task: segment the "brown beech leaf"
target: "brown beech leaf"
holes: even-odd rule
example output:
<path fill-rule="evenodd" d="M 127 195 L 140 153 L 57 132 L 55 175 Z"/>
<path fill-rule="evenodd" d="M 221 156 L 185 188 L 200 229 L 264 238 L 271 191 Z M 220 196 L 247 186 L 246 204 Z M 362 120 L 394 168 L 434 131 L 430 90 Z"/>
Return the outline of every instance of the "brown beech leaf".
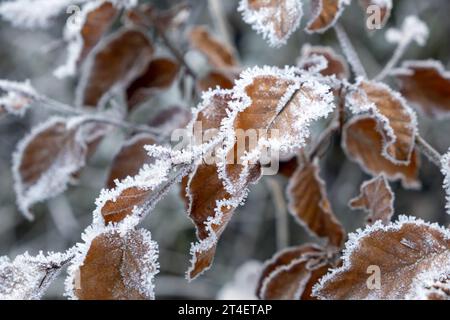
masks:
<path fill-rule="evenodd" d="M 225 73 L 217 70 L 216 70 L 208 72 L 205 76 L 204 76 L 197 81 L 197 85 L 201 91 L 207 91 L 210 89 L 214 89 L 217 87 L 219 87 L 223 89 L 232 89 L 234 84 L 233 81 L 234 79 Z"/>
<path fill-rule="evenodd" d="M 318 32 L 320 33 L 324 32 L 334 25 L 341 15 L 344 9 L 344 5 L 346 5 L 348 1 L 346 0 L 311 0 L 311 4 L 313 13 L 313 18 L 309 21 L 307 26 L 305 30 L 310 33 Z"/>
<path fill-rule="evenodd" d="M 289 201 L 289 211 L 297 220 L 302 225 L 309 231 L 318 236 L 327 238 L 329 244 L 338 248 L 341 246 L 345 236 L 345 232 L 342 226 L 337 219 L 332 211 L 326 192 L 325 183 L 319 176 L 319 168 L 317 162 L 306 162 L 299 167 L 291 178 L 287 189 L 287 193 Z"/>
<path fill-rule="evenodd" d="M 186 177 L 182 183 L 182 196 L 186 199 L 188 207 L 188 215 L 192 220 L 196 228 L 196 234 L 199 242 L 191 246 L 191 253 L 192 255 L 191 266 L 187 273 L 188 279 L 194 279 L 209 268 L 212 264 L 218 239 L 224 230 L 234 211 L 241 201 L 244 196 L 244 189 L 249 185 L 259 179 L 261 173 L 259 166 L 255 166 L 248 179 L 243 189 L 238 191 L 234 194 L 230 194 L 225 188 L 218 174 L 217 164 L 201 163 L 196 168 L 190 175 L 188 179 Z M 205 95 L 202 103 L 195 116 L 196 123 L 201 123 L 204 134 L 209 130 L 217 130 L 220 126 L 222 119 L 227 116 L 227 112 L 228 104 L 231 100 L 231 91 L 220 91 L 218 92 L 211 92 Z"/>
<path fill-rule="evenodd" d="M 144 102 L 157 92 L 169 88 L 175 80 L 178 74 L 179 68 L 179 64 L 168 58 L 154 58 L 149 64 L 145 72 L 131 83 L 127 89 L 127 97 L 130 110 L 139 104 Z"/>
<path fill-rule="evenodd" d="M 322 299 L 418 299 L 421 295 L 421 288 L 431 279 L 438 279 L 449 273 L 450 257 L 450 230 L 410 217 L 400 216 L 398 221 L 385 226 L 379 221 L 373 225 L 350 235 L 343 256 L 343 265 L 327 274 L 313 290 L 313 294 Z"/>
<path fill-rule="evenodd" d="M 290 1 L 292 0 L 241 0 L 238 9 L 242 13 L 244 21 L 252 26 L 252 28 L 262 35 L 272 47 L 279 47 L 285 44 L 292 33 L 299 27 L 301 19 L 303 15 L 302 3 L 298 0 Z"/>
<path fill-rule="evenodd" d="M 444 69 L 444 67 L 439 61 L 408 61 L 403 64 L 402 68 L 394 71 L 393 74 L 398 80 L 400 85 L 400 90 L 403 95 L 420 110 L 425 114 L 431 117 L 436 118 L 449 117 L 450 113 L 450 73 Z"/>
<path fill-rule="evenodd" d="M 106 94 L 117 87 L 124 90 L 129 83 L 135 79 L 149 63 L 153 52 L 153 47 L 146 35 L 142 32 L 136 29 L 122 29 L 107 38 L 103 45 L 97 46 L 92 53 L 89 60 L 85 63 L 77 90 L 77 104 L 87 106 L 97 106 L 101 103 Z"/>
<path fill-rule="evenodd" d="M 112 163 L 106 185 L 106 187 L 111 189 L 115 187 L 115 180 L 122 180 L 128 176 L 133 176 L 137 174 L 142 166 L 147 163 L 151 163 L 151 159 L 144 147 L 146 145 L 154 144 L 155 142 L 153 137 L 146 133 L 142 133 L 132 137 L 127 141 L 125 141 L 120 150 L 115 157 Z"/>
<path fill-rule="evenodd" d="M 346 100 L 350 107 L 355 113 L 368 112 L 372 113 L 378 121 L 378 130 L 382 133 L 384 142 L 383 149 L 383 156 L 395 163 L 405 165 L 409 164 L 414 147 L 417 130 L 417 122 L 416 115 L 401 96 L 382 83 L 371 82 L 363 80 L 358 83 L 358 90 L 350 93 L 346 96 Z"/>
<path fill-rule="evenodd" d="M 393 203 L 394 201 L 394 195 L 384 175 L 380 175 L 363 183 L 360 189 L 360 195 L 349 202 L 350 209 L 364 209 L 369 214 L 366 220 L 369 224 L 373 224 L 375 221 L 380 220 L 385 224 L 389 223 L 394 213 Z"/>
<path fill-rule="evenodd" d="M 227 152 L 227 163 L 223 169 L 227 187 L 231 189 L 235 186 L 239 187 L 240 179 L 245 180 L 246 172 L 255 161 L 247 156 L 263 148 L 259 143 L 266 138 L 269 144 L 273 142 L 278 149 L 284 149 L 289 152 L 296 148 L 303 147 L 309 134 L 308 128 L 310 123 L 328 115 L 334 107 L 333 100 L 329 87 L 313 81 L 309 82 L 290 74 L 291 69 L 283 70 L 272 68 L 255 69 L 241 73 L 241 79 L 236 81 L 235 97 L 245 102 L 244 108 L 238 109 L 231 128 L 227 128 L 226 137 L 232 137 L 226 143 L 228 147 Z M 255 143 L 238 143 L 245 138 L 242 133 L 258 135 Z"/>
<path fill-rule="evenodd" d="M 377 121 L 373 118 L 369 116 L 357 116 L 346 123 L 343 130 L 342 147 L 349 159 L 359 164 L 364 171 L 370 175 L 375 176 L 384 173 L 387 178 L 392 181 L 401 180 L 402 184 L 405 188 L 411 188 L 415 189 L 420 188 L 420 182 L 418 178 L 420 163 L 420 158 L 415 149 L 412 153 L 411 162 L 407 165 L 401 165 L 395 164 L 382 156 L 383 142 L 383 136 L 379 133 Z"/>
<path fill-rule="evenodd" d="M 380 24 L 376 26 L 377 30 L 385 26 L 391 14 L 392 8 L 392 1 L 390 0 L 381 1 L 377 0 L 359 0 L 359 3 L 363 9 L 366 14 L 373 14 L 373 11 L 366 12 L 370 6 L 377 6 L 380 10 Z"/>
<path fill-rule="evenodd" d="M 80 259 L 80 264 L 72 266 L 73 277 L 72 282 L 73 290 L 72 294 L 76 298 L 82 300 L 131 300 L 154 299 L 153 284 L 154 276 L 158 271 L 159 266 L 156 261 L 158 252 L 156 243 L 152 240 L 149 232 L 143 229 L 137 230 L 130 230 L 124 235 L 113 229 L 97 235 L 90 243 L 85 256 Z"/>
<path fill-rule="evenodd" d="M 97 7 L 86 15 L 83 25 L 80 32 L 83 42 L 83 46 L 79 56 L 78 61 L 79 62 L 83 61 L 100 40 L 103 35 L 104 35 L 118 16 L 119 10 L 110 2 L 107 1 L 102 3 Z"/>
<path fill-rule="evenodd" d="M 304 245 L 285 249 L 275 255 L 265 263 L 257 285 L 256 293 L 259 298 L 264 300 L 273 299 L 284 299 L 288 300 L 299 299 L 305 300 L 314 299 L 311 295 L 311 290 L 316 281 L 328 272 L 329 265 L 320 261 L 325 258 L 326 254 L 321 247 L 313 244 L 306 244 Z M 315 261 L 318 263 L 310 264 Z"/>
<path fill-rule="evenodd" d="M 27 218 L 32 219 L 33 217 L 29 209 L 35 203 L 46 200 L 64 191 L 72 180 L 72 175 L 79 171 L 85 164 L 88 149 L 87 143 L 91 140 L 85 129 L 90 129 L 81 126 L 75 121 L 70 125 L 66 119 L 54 117 L 34 128 L 32 132 L 19 143 L 16 151 L 13 157 L 13 174 L 15 182 L 15 188 L 17 196 L 17 203 L 21 211 Z"/>
<path fill-rule="evenodd" d="M 325 76 L 330 76 L 334 75 L 340 79 L 347 79 L 350 74 L 348 65 L 344 58 L 340 55 L 335 52 L 331 47 L 317 46 L 304 45 L 302 48 L 302 53 L 300 58 L 298 62 L 299 67 L 306 70 L 311 70 L 319 69 L 318 71 Z M 321 56 L 324 57 L 326 62 L 327 62 L 327 66 L 320 66 L 320 61 L 313 59 L 317 56 Z"/>
<path fill-rule="evenodd" d="M 198 50 L 207 57 L 209 62 L 213 67 L 225 69 L 237 66 L 237 61 L 231 48 L 230 48 L 225 44 L 221 42 L 213 36 L 210 33 L 204 26 L 196 26 L 190 31 L 189 36 L 190 45 Z"/>

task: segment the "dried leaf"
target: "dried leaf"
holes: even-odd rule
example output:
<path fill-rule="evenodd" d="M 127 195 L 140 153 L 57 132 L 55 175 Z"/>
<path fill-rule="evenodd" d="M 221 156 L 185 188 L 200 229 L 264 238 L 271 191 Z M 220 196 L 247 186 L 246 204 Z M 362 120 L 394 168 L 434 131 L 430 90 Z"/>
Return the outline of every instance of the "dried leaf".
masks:
<path fill-rule="evenodd" d="M 314 298 L 310 296 L 312 286 L 316 283 L 319 278 L 326 274 L 329 266 L 320 264 L 310 266 L 310 262 L 324 257 L 324 251 L 320 246 L 309 244 L 288 248 L 278 253 L 265 263 L 261 274 L 259 280 L 256 291 L 258 297 L 265 300 L 272 299 L 287 299 L 291 300 L 296 299 L 300 299 L 305 300 Z"/>
<path fill-rule="evenodd" d="M 446 274 L 440 275 L 440 278 L 433 279 L 424 284 L 421 292 L 419 298 L 425 300 L 450 300 L 450 271 Z"/>
<path fill-rule="evenodd" d="M 210 89 L 215 89 L 218 87 L 224 89 L 232 89 L 234 84 L 233 81 L 234 79 L 229 76 L 223 72 L 216 70 L 208 73 L 204 76 L 198 80 L 197 85 L 201 91 L 207 91 Z"/>
<path fill-rule="evenodd" d="M 241 0 L 239 4 L 238 11 L 241 11 L 245 22 L 251 25 L 253 29 L 259 33 L 268 41 L 270 46 L 279 47 L 285 44 L 292 33 L 299 27 L 301 19 L 303 15 L 302 2 L 298 0 Z"/>
<path fill-rule="evenodd" d="M 154 95 L 157 92 L 169 88 L 175 80 L 178 74 L 179 68 L 179 64 L 172 60 L 167 58 L 154 58 L 149 64 L 145 72 L 130 84 L 127 90 L 128 107 L 131 109 L 144 102 Z"/>
<path fill-rule="evenodd" d="M 393 74 L 398 80 L 400 85 L 400 90 L 403 95 L 420 110 L 425 114 L 434 118 L 445 118 L 449 117 L 450 107 L 450 76 L 449 72 L 445 70 L 444 66 L 438 61 L 408 61 L 403 63 L 402 68 L 394 71 Z"/>
<path fill-rule="evenodd" d="M 225 43 L 223 43 L 213 36 L 210 33 L 204 26 L 196 26 L 190 31 L 189 36 L 190 45 L 198 50 L 207 57 L 209 62 L 213 67 L 226 69 L 227 68 L 231 68 L 236 66 L 237 62 L 232 49 L 228 47 Z"/>
<path fill-rule="evenodd" d="M 130 230 L 123 234 L 116 230 L 112 229 L 98 235 L 86 244 L 86 252 L 80 252 L 70 270 L 71 276 L 67 280 L 69 295 L 80 300 L 131 300 L 154 299 L 154 277 L 158 272 L 159 266 L 157 262 L 158 249 L 149 232 L 143 229 L 135 230 Z"/>
<path fill-rule="evenodd" d="M 103 45 L 98 46 L 93 52 L 89 60 L 85 63 L 79 84 L 77 90 L 77 105 L 91 106 L 95 107 L 103 103 L 103 99 L 107 93 L 117 88 L 123 89 L 140 74 L 150 61 L 153 51 L 153 47 L 146 35 L 142 32 L 136 29 L 122 29 L 117 32 L 106 39 Z"/>
<path fill-rule="evenodd" d="M 23 214 L 30 219 L 34 219 L 29 209 L 32 205 L 36 203 L 50 198 L 64 191 L 71 180 L 73 174 L 77 172 L 84 166 L 87 154 L 87 144 L 90 138 L 86 134 L 88 128 L 80 126 L 76 119 L 71 124 L 65 118 L 51 118 L 50 120 L 34 128 L 32 132 L 27 136 L 18 144 L 17 149 L 13 156 L 13 174 L 18 205 Z"/>
<path fill-rule="evenodd" d="M 358 90 L 349 93 L 346 97 L 346 102 L 354 113 L 368 112 L 374 115 L 378 122 L 379 131 L 382 133 L 384 142 L 382 155 L 392 162 L 398 164 L 408 165 L 413 151 L 417 132 L 417 122 L 416 115 L 401 96 L 382 83 L 370 82 L 363 80 L 357 84 Z"/>
<path fill-rule="evenodd" d="M 40 299 L 51 282 L 59 273 L 61 268 L 59 267 L 67 257 L 66 255 L 57 253 L 50 253 L 45 256 L 41 253 L 36 256 L 31 256 L 27 253 L 17 256 L 12 262 L 8 257 L 4 256 L 0 257 L 0 300 L 33 300 Z"/>
<path fill-rule="evenodd" d="M 383 174 L 363 183 L 360 189 L 360 195 L 349 202 L 350 209 L 364 209 L 369 214 L 366 220 L 369 224 L 373 224 L 376 220 L 381 220 L 384 224 L 388 224 L 391 220 L 394 210 L 393 205 L 394 199 L 394 195 L 386 179 Z"/>
<path fill-rule="evenodd" d="M 350 74 L 348 65 L 344 58 L 336 53 L 331 47 L 316 46 L 304 45 L 302 48 L 302 53 L 300 58 L 297 64 L 301 68 L 307 70 L 318 70 L 322 75 L 326 76 L 330 76 L 335 75 L 339 79 L 348 79 Z M 327 65 L 322 67 L 318 65 L 318 61 L 313 60 L 315 56 L 321 56 L 325 58 Z"/>
<path fill-rule="evenodd" d="M 374 12 L 370 11 L 370 12 L 367 11 L 370 6 L 377 6 L 380 10 L 380 24 L 376 26 L 379 29 L 383 28 L 386 24 L 391 14 L 392 8 L 392 0 L 359 0 L 359 3 L 364 10 L 367 14 L 372 13 Z"/>
<path fill-rule="evenodd" d="M 146 133 L 142 133 L 134 136 L 123 144 L 120 150 L 115 157 L 112 163 L 106 185 L 109 189 L 115 187 L 115 180 L 122 180 L 127 177 L 136 175 L 144 164 L 151 162 L 151 159 L 144 148 L 145 145 L 155 144 L 153 137 Z"/>
<path fill-rule="evenodd" d="M 308 230 L 319 237 L 324 237 L 328 239 L 328 243 L 333 246 L 339 248 L 342 244 L 345 236 L 345 232 L 342 226 L 337 219 L 332 211 L 326 192 L 324 181 L 319 176 L 319 167 L 315 161 L 310 163 L 305 163 L 299 167 L 291 178 L 287 189 L 287 193 L 289 201 L 289 210 L 296 220 Z"/>
<path fill-rule="evenodd" d="M 191 9 L 190 5 L 185 2 L 181 2 L 166 10 L 159 10 L 154 5 L 147 3 L 142 4 L 136 9 L 127 11 L 126 15 L 127 19 L 136 25 L 147 27 L 150 25 L 156 26 L 164 30 L 169 30 L 178 29 L 186 24 L 190 15 Z"/>
<path fill-rule="evenodd" d="M 357 116 L 346 123 L 343 130 L 342 147 L 349 159 L 359 164 L 362 169 L 367 173 L 374 176 L 384 173 L 387 178 L 392 181 L 401 180 L 402 184 L 405 188 L 411 188 L 415 189 L 420 188 L 420 182 L 418 178 L 420 163 L 420 158 L 415 149 L 412 153 L 411 161 L 407 166 L 395 164 L 382 156 L 383 142 L 383 137 L 378 130 L 378 124 L 376 120 L 369 116 Z"/>
<path fill-rule="evenodd" d="M 418 299 L 421 293 L 420 288 L 431 279 L 439 278 L 447 273 L 450 262 L 450 230 L 409 217 L 401 216 L 398 222 L 385 226 L 379 221 L 364 230 L 358 230 L 356 234 L 350 234 L 343 256 L 343 265 L 325 276 L 313 290 L 313 294 L 322 299 Z"/>
<path fill-rule="evenodd" d="M 334 25 L 342 14 L 345 5 L 349 4 L 349 0 L 312 0 L 311 3 L 313 14 L 313 18 L 309 21 L 307 26 L 305 30 L 310 33 L 318 32 L 319 33 L 323 33 Z"/>

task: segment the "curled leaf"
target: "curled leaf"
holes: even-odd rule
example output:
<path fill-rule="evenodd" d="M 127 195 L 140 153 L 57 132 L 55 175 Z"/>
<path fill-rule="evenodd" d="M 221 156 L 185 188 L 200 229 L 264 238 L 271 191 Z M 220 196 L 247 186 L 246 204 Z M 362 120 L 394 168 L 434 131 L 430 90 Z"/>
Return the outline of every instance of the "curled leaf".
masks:
<path fill-rule="evenodd" d="M 431 279 L 439 279 L 442 275 L 447 273 L 450 262 L 450 230 L 410 217 L 401 216 L 398 221 L 385 226 L 379 221 L 363 230 L 359 230 L 354 234 L 350 234 L 343 256 L 343 265 L 327 274 L 313 290 L 313 294 L 322 299 L 420 299 L 421 287 Z"/>
<path fill-rule="evenodd" d="M 394 213 L 393 203 L 394 201 L 394 195 L 386 179 L 383 174 L 363 183 L 360 189 L 360 195 L 349 202 L 350 209 L 364 209 L 369 214 L 366 220 L 369 224 L 373 224 L 375 221 L 380 220 L 385 224 L 389 223 Z"/>
<path fill-rule="evenodd" d="M 330 76 L 334 75 L 340 79 L 347 79 L 349 76 L 349 68 L 347 63 L 343 57 L 339 55 L 330 47 L 317 46 L 303 45 L 301 56 L 298 62 L 299 67 L 306 70 L 316 70 L 325 76 Z M 326 65 L 321 66 L 319 60 L 315 59 L 317 56 L 325 58 Z"/>
<path fill-rule="evenodd" d="M 314 33 L 316 32 L 320 33 L 324 32 L 333 26 L 339 18 L 344 10 L 344 6 L 349 4 L 349 0 L 311 0 L 312 4 L 313 18 L 309 21 L 307 26 L 305 30 L 310 33 Z"/>
<path fill-rule="evenodd" d="M 232 78 L 223 72 L 217 71 L 211 71 L 204 76 L 200 79 L 198 80 L 197 84 L 200 90 L 202 91 L 206 91 L 210 89 L 215 89 L 218 87 L 224 89 L 232 89 L 234 84 Z"/>
<path fill-rule="evenodd" d="M 345 235 L 345 231 L 333 213 L 327 196 L 324 182 L 319 176 L 319 167 L 315 161 L 310 163 L 305 163 L 297 169 L 291 178 L 287 189 L 287 193 L 289 201 L 289 211 L 296 219 L 303 226 L 309 231 L 318 236 L 327 238 L 329 244 L 338 248 L 342 245 Z"/>
<path fill-rule="evenodd" d="M 410 163 L 407 165 L 401 165 L 393 163 L 382 156 L 383 144 L 383 137 L 378 130 L 378 124 L 376 120 L 369 116 L 357 116 L 346 123 L 343 130 L 342 147 L 349 159 L 359 164 L 362 169 L 367 173 L 374 176 L 384 173 L 387 178 L 392 181 L 401 180 L 402 184 L 405 188 L 419 188 L 421 184 L 418 178 L 420 163 L 420 159 L 416 150 L 413 150 Z"/>
<path fill-rule="evenodd" d="M 413 151 L 417 132 L 417 122 L 416 115 L 403 98 L 398 93 L 393 91 L 387 86 L 381 83 L 372 82 L 361 80 L 358 84 L 358 90 L 349 93 L 346 97 L 346 102 L 355 113 L 368 112 L 374 115 L 378 122 L 379 130 L 383 137 L 384 143 L 382 151 L 383 156 L 392 162 L 397 164 L 408 165 Z"/>
<path fill-rule="evenodd" d="M 298 0 L 241 0 L 239 4 L 238 10 L 242 12 L 243 20 L 247 23 L 251 25 L 253 29 L 262 34 L 263 38 L 267 40 L 269 44 L 274 47 L 279 47 L 285 44 L 292 33 L 299 27 L 301 19 L 303 15 L 302 3 Z"/>
<path fill-rule="evenodd" d="M 396 70 L 392 73 L 398 80 L 400 86 L 400 90 L 403 95 L 420 110 L 425 114 L 434 118 L 445 118 L 449 116 L 450 108 L 450 76 L 449 72 L 445 70 L 444 66 L 438 61 L 408 61 L 403 63 L 402 68 Z"/>
<path fill-rule="evenodd" d="M 325 263 L 319 261 L 325 258 L 325 253 L 321 247 L 313 244 L 307 244 L 301 246 L 288 248 L 278 253 L 265 263 L 259 279 L 256 291 L 258 298 L 266 300 L 271 299 L 275 299 L 279 300 L 284 299 L 289 300 L 300 299 L 305 300 L 310 299 L 314 299 L 311 295 L 311 290 L 313 286 L 319 278 L 326 274 L 329 266 Z"/>

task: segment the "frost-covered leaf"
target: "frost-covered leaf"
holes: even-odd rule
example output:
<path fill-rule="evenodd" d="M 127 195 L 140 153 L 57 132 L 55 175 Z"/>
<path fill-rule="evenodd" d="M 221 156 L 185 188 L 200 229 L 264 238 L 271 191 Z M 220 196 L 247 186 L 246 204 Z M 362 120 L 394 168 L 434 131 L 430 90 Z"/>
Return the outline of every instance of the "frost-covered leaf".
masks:
<path fill-rule="evenodd" d="M 306 43 L 302 48 L 301 56 L 296 64 L 302 69 L 319 72 L 325 76 L 330 76 L 334 75 L 340 79 L 347 79 L 349 76 L 349 68 L 347 63 L 343 57 L 335 52 L 332 47 L 316 46 L 312 46 Z M 325 58 L 326 65 L 321 63 L 324 61 L 319 58 L 321 57 Z"/>
<path fill-rule="evenodd" d="M 227 74 L 218 70 L 214 70 L 209 72 L 204 76 L 197 81 L 197 85 L 201 91 L 207 91 L 210 89 L 215 89 L 218 87 L 224 89 L 232 89 L 234 84 L 233 81 L 234 79 Z"/>
<path fill-rule="evenodd" d="M 97 0 L 86 3 L 77 14 L 77 20 L 75 24 L 70 18 L 65 26 L 64 37 L 68 44 L 68 48 L 67 59 L 64 65 L 58 67 L 55 71 L 55 75 L 61 78 L 74 75 L 78 66 L 88 55 L 97 44 L 105 33 L 109 30 L 111 26 L 116 19 L 119 13 L 119 8 L 113 1 Z"/>
<path fill-rule="evenodd" d="M 447 274 L 443 273 L 434 279 L 428 280 L 422 287 L 419 293 L 419 299 L 426 300 L 450 300 L 450 270 L 446 273 Z"/>
<path fill-rule="evenodd" d="M 326 254 L 321 247 L 313 244 L 307 244 L 301 246 L 288 248 L 277 253 L 269 260 L 265 263 L 259 279 L 256 291 L 258 297 L 265 300 L 269 299 L 288 300 L 300 299 L 305 300 L 314 299 L 311 295 L 311 290 L 316 281 L 328 272 L 329 266 L 326 262 Z"/>
<path fill-rule="evenodd" d="M 359 3 L 363 9 L 366 14 L 372 14 L 374 13 L 373 9 L 368 11 L 369 7 L 373 6 L 377 6 L 377 7 L 380 11 L 379 10 L 380 17 L 379 15 L 380 20 L 378 24 L 374 27 L 379 28 L 383 28 L 386 24 L 390 17 L 393 5 L 392 4 L 392 0 L 359 0 Z"/>
<path fill-rule="evenodd" d="M 391 43 L 394 43 L 403 45 L 408 44 L 413 41 L 419 45 L 424 46 L 427 40 L 429 35 L 429 31 L 427 25 L 416 16 L 408 16 L 403 21 L 401 29 L 391 28 L 386 32 L 386 40 Z"/>
<path fill-rule="evenodd" d="M 313 18 L 309 21 L 307 26 L 305 30 L 310 33 L 316 33 L 314 32 L 322 33 L 332 27 L 337 21 L 341 15 L 344 10 L 344 6 L 349 4 L 351 2 L 348 0 L 311 0 L 311 4 L 313 13 Z"/>
<path fill-rule="evenodd" d="M 191 266 L 187 273 L 188 279 L 193 279 L 208 269 L 212 263 L 218 239 L 222 233 L 231 217 L 235 209 L 242 201 L 245 198 L 247 186 L 254 182 L 259 178 L 261 173 L 259 166 L 255 166 L 248 179 L 242 188 L 234 193 L 229 193 L 225 188 L 223 182 L 219 176 L 217 165 L 208 163 L 201 163 L 197 167 L 191 174 L 189 178 L 184 180 L 188 206 L 188 214 L 196 227 L 196 232 L 199 242 L 191 245 L 191 256 L 192 254 Z M 203 132 L 208 132 L 208 130 L 218 130 L 223 119 L 228 116 L 227 110 L 229 102 L 231 101 L 231 91 L 223 90 L 209 92 L 203 96 L 203 101 L 194 113 L 194 123 L 201 123 Z"/>
<path fill-rule="evenodd" d="M 52 197 L 65 190 L 73 175 L 83 167 L 88 153 L 88 144 L 97 138 L 101 131 L 94 130 L 97 124 L 81 125 L 83 119 L 75 119 L 71 121 L 55 117 L 34 128 L 18 145 L 13 157 L 13 173 L 18 207 L 29 220 L 33 218 L 29 208 L 34 204 Z"/>
<path fill-rule="evenodd" d="M 57 253 L 50 253 L 45 256 L 42 252 L 35 256 L 30 256 L 27 252 L 11 260 L 5 256 L 0 257 L 0 300 L 31 300 L 40 299 L 54 278 L 58 275 L 61 268 L 68 260 L 68 255 Z"/>
<path fill-rule="evenodd" d="M 400 92 L 412 103 L 425 114 L 434 118 L 447 118 L 450 114 L 450 74 L 439 61 L 430 61 L 407 61 L 403 63 L 402 68 L 393 71 L 392 75 L 398 79 L 400 86 Z"/>
<path fill-rule="evenodd" d="M 69 268 L 69 275 L 66 281 L 66 294 L 73 299 L 88 300 L 131 300 L 154 299 L 154 277 L 159 271 L 159 265 L 157 261 L 158 252 L 157 244 L 151 238 L 150 232 L 144 229 L 123 231 L 112 228 L 108 228 L 97 234 L 92 229 L 84 235 L 85 243 L 79 245 L 77 253 L 72 264 Z"/>
<path fill-rule="evenodd" d="M 394 199 L 394 195 L 384 175 L 380 175 L 372 179 L 364 182 L 361 186 L 360 191 L 360 195 L 350 201 L 349 204 L 350 208 L 355 209 L 363 209 L 369 214 L 366 220 L 369 224 L 373 224 L 376 221 L 381 220 L 384 224 L 388 224 L 391 220 L 394 210 L 393 205 Z"/>
<path fill-rule="evenodd" d="M 346 123 L 343 130 L 342 147 L 349 159 L 359 164 L 364 171 L 370 175 L 375 176 L 384 173 L 387 178 L 392 181 L 401 180 L 402 184 L 405 188 L 413 188 L 415 189 L 420 187 L 420 182 L 418 178 L 420 163 L 420 159 L 416 150 L 413 150 L 410 163 L 406 165 L 395 164 L 382 156 L 383 144 L 383 136 L 379 132 L 377 120 L 370 116 L 357 116 Z"/>
<path fill-rule="evenodd" d="M 3 19 L 7 20 L 15 26 L 32 29 L 33 28 L 44 28 L 49 27 L 53 19 L 66 10 L 70 5 L 84 2 L 87 0 L 51 0 L 53 1 L 45 0 L 11 0 L 9 1 L 4 1 L 0 5 L 0 15 Z"/>
<path fill-rule="evenodd" d="M 225 44 L 220 41 L 211 34 L 206 27 L 200 26 L 196 26 L 190 31 L 189 36 L 190 45 L 198 50 L 207 57 L 210 64 L 214 67 L 223 69 L 228 68 L 235 67 L 237 64 L 237 62 L 232 49 Z"/>
<path fill-rule="evenodd" d="M 355 114 L 370 112 L 378 120 L 378 130 L 383 136 L 383 143 L 382 155 L 393 163 L 405 165 L 409 164 L 415 143 L 415 139 L 417 132 L 417 122 L 416 115 L 399 93 L 392 91 L 386 84 L 361 80 L 357 82 L 357 90 L 351 90 L 346 97 L 346 103 Z"/>
<path fill-rule="evenodd" d="M 247 172 L 262 156 L 266 152 L 273 156 L 293 152 L 297 149 L 304 146 L 309 135 L 309 127 L 312 122 L 327 116 L 334 109 L 333 97 L 329 86 L 308 73 L 295 74 L 298 70 L 294 68 L 288 68 L 282 69 L 265 67 L 248 69 L 241 74 L 241 78 L 234 83 L 233 101 L 229 104 L 230 110 L 228 117 L 223 121 L 221 130 L 225 137 L 224 148 L 217 154 L 221 160 L 219 167 L 227 188 L 232 194 L 235 187 L 241 188 L 241 184 L 245 183 Z M 256 135 L 254 143 L 237 143 L 247 135 L 252 134 Z"/>
<path fill-rule="evenodd" d="M 84 65 L 80 81 L 77 90 L 77 105 L 90 106 L 95 107 L 103 103 L 102 98 L 112 90 L 117 89 L 124 90 L 135 78 L 141 74 L 150 61 L 153 53 L 153 47 L 146 35 L 142 32 L 136 29 L 122 29 L 107 38 L 103 44 L 96 47 Z"/>
<path fill-rule="evenodd" d="M 298 222 L 308 230 L 319 237 L 327 238 L 329 244 L 338 248 L 342 245 L 345 235 L 345 231 L 335 216 L 333 212 L 327 196 L 325 182 L 319 176 L 319 168 L 317 162 L 302 163 L 291 178 L 287 189 L 287 193 L 289 201 L 289 211 L 295 217 Z"/>
<path fill-rule="evenodd" d="M 268 42 L 272 47 L 279 47 L 285 44 L 290 36 L 299 26 L 303 13 L 302 2 L 299 0 L 241 0 L 239 4 L 238 11 L 242 12 L 243 20 L 247 23 L 251 25 L 254 30 L 261 34 Z"/>
<path fill-rule="evenodd" d="M 379 221 L 363 230 L 358 230 L 355 234 L 350 234 L 343 256 L 343 265 L 327 274 L 313 290 L 313 294 L 322 299 L 418 299 L 421 295 L 421 288 L 431 279 L 438 279 L 443 275 L 447 274 L 450 263 L 450 231 L 435 224 L 430 224 L 423 221 L 409 217 L 401 216 L 398 221 L 385 226 Z"/>
<path fill-rule="evenodd" d="M 128 87 L 126 91 L 129 109 L 131 109 L 147 100 L 159 91 L 169 88 L 177 77 L 180 65 L 171 59 L 162 57 L 153 59 L 149 64 L 143 74 L 133 81 Z"/>
<path fill-rule="evenodd" d="M 146 163 L 150 163 L 151 159 L 144 148 L 145 145 L 155 144 L 154 137 L 145 133 L 141 133 L 130 138 L 129 140 L 125 141 L 121 148 L 113 160 L 110 170 L 106 185 L 109 189 L 115 187 L 115 180 L 122 180 L 129 176 L 133 176 L 139 173 L 140 168 Z"/>

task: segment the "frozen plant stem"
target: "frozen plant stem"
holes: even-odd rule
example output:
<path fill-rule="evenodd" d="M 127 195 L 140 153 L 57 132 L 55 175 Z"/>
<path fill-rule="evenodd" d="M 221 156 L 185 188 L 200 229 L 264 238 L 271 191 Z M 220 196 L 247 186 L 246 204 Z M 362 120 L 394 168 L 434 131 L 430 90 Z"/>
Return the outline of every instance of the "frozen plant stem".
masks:
<path fill-rule="evenodd" d="M 285 201 L 283 192 L 278 182 L 273 178 L 267 178 L 267 184 L 272 196 L 275 208 L 275 215 L 276 237 L 276 241 L 277 249 L 281 250 L 285 248 L 289 245 L 289 235 L 288 220 L 287 209 Z"/>
<path fill-rule="evenodd" d="M 216 27 L 222 36 L 222 37 L 226 43 L 230 48 L 233 48 L 229 31 L 228 25 L 223 13 L 224 12 L 220 0 L 208 0 L 208 5 L 210 13 L 213 19 L 213 23 L 217 26 Z"/>
<path fill-rule="evenodd" d="M 360 76 L 366 78 L 367 78 L 367 74 L 348 36 L 343 27 L 338 23 L 334 27 L 336 34 L 342 50 L 351 66 L 353 71 L 356 76 Z"/>
<path fill-rule="evenodd" d="M 415 141 L 416 141 L 416 145 L 419 151 L 428 158 L 428 160 L 440 168 L 441 166 L 441 157 L 440 153 L 433 148 L 430 144 L 419 135 L 417 135 Z"/>
<path fill-rule="evenodd" d="M 411 41 L 403 41 L 401 42 L 400 42 L 391 58 L 380 73 L 373 79 L 377 81 L 382 81 L 392 70 L 398 63 L 404 54 L 410 42 Z"/>
<path fill-rule="evenodd" d="M 98 116 L 93 115 L 92 117 L 89 117 L 82 121 L 85 123 L 94 122 L 108 124 L 125 129 L 130 130 L 135 130 L 140 132 L 144 132 L 149 134 L 152 135 L 155 140 L 161 140 L 161 132 L 148 126 L 144 125 L 135 124 L 124 121 Z"/>

